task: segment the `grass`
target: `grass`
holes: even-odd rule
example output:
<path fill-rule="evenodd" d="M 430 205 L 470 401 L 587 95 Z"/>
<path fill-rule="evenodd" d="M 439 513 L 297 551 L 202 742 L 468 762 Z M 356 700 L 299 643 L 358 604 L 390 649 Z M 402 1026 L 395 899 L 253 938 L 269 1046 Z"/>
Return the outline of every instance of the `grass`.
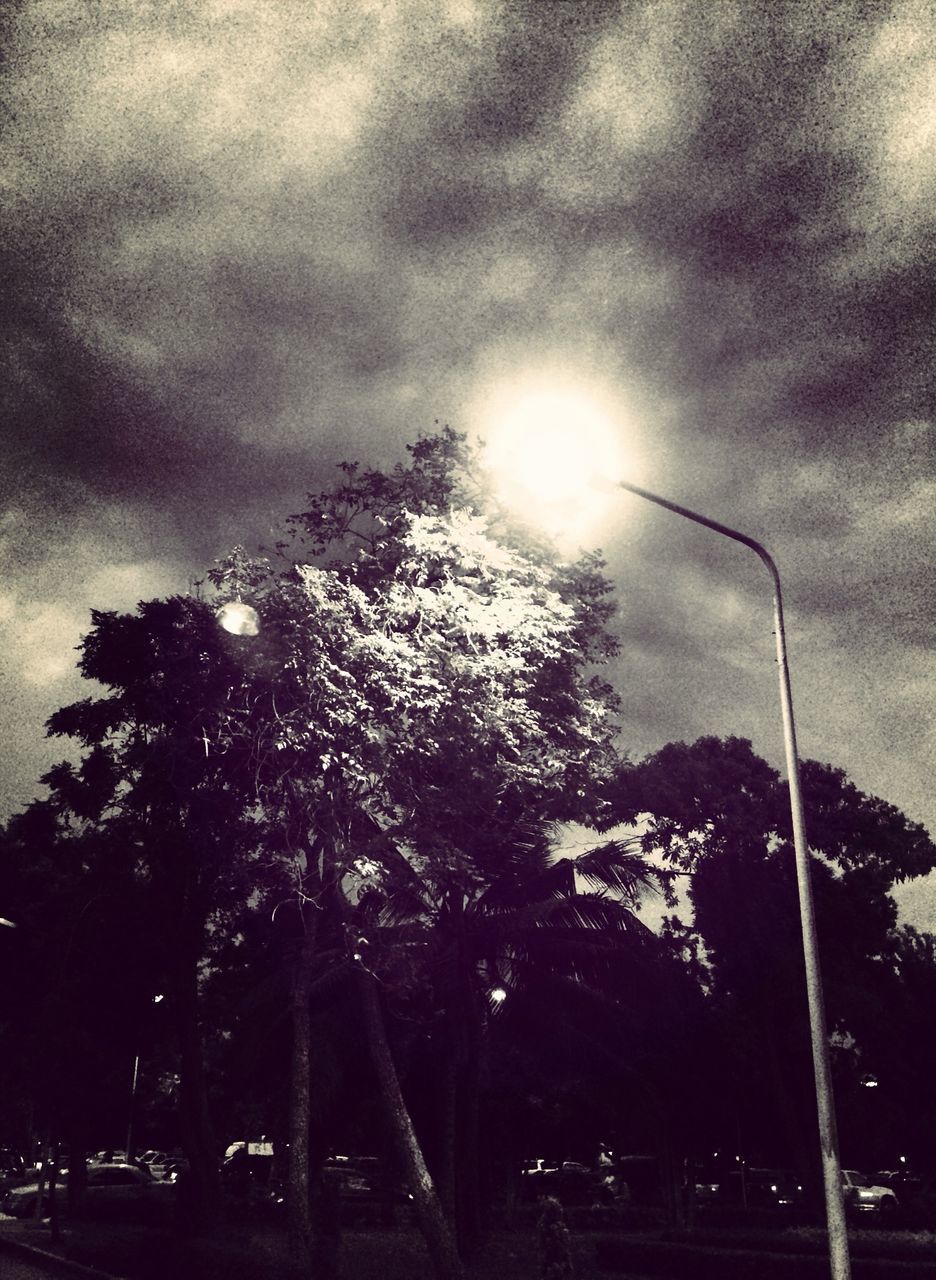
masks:
<path fill-rule="evenodd" d="M 177 1235 L 171 1228 L 75 1223 L 65 1231 L 62 1252 L 72 1259 L 128 1280 L 265 1280 L 307 1280 L 308 1272 L 299 1271 L 289 1258 L 282 1226 L 231 1222 L 217 1237 L 192 1239 Z M 411 1227 L 394 1230 L 348 1227 L 342 1234 L 339 1256 L 340 1275 L 347 1280 L 415 1280 L 432 1274 L 422 1237 Z M 674 1245 L 722 1250 L 727 1261 L 733 1252 L 754 1250 L 769 1254 L 794 1253 L 804 1258 L 825 1252 L 825 1233 L 816 1228 L 789 1227 L 785 1230 L 727 1229 L 698 1230 L 688 1237 L 669 1237 Z M 535 1220 L 524 1213 L 515 1230 L 497 1230 L 489 1236 L 479 1254 L 465 1269 L 470 1280 L 540 1280 Z M 600 1242 L 633 1242 L 642 1257 L 641 1246 L 663 1245 L 666 1233 L 612 1220 L 613 1215 L 579 1215 L 569 1214 L 576 1280 L 612 1280 L 611 1273 L 597 1267 L 596 1252 Z M 849 1233 L 853 1258 L 931 1262 L 936 1261 L 936 1235 L 931 1231 L 854 1230 Z M 48 1248 L 48 1235 L 37 1226 L 31 1233 L 36 1244 Z"/>
<path fill-rule="evenodd" d="M 183 1240 L 169 1232 L 141 1228 L 82 1225 L 70 1230 L 67 1253 L 71 1259 L 130 1280 L 224 1280 L 288 1280 L 309 1274 L 298 1270 L 288 1256 L 283 1232 L 273 1230 L 245 1230 L 234 1227 L 215 1239 Z M 348 1280 L 414 1280 L 418 1277 L 431 1277 L 431 1268 L 422 1237 L 413 1229 L 393 1231 L 348 1230 L 343 1233 L 339 1255 L 340 1274 Z M 500 1231 L 489 1236 L 477 1258 L 465 1268 L 470 1280 L 539 1280 L 540 1272 L 535 1231 Z M 594 1235 L 572 1234 L 576 1280 L 605 1276 L 594 1265 Z"/>

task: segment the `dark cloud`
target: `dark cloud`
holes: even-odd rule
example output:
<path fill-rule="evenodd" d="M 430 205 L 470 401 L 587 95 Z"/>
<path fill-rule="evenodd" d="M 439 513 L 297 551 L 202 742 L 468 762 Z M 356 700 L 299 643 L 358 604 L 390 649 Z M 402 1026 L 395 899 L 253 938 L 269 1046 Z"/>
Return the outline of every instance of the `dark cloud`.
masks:
<path fill-rule="evenodd" d="M 515 381 L 561 376 L 609 406 L 643 458 L 645 483 L 768 542 L 784 573 L 804 751 L 852 769 L 857 781 L 932 823 L 930 642 L 933 473 L 934 32 L 916 4 L 496 3 L 492 0 L 343 5 L 199 0 L 172 6 L 27 2 L 6 9 L 4 290 L 6 359 L 3 541 L 7 659 L 0 694 L 25 729 L 21 760 L 7 803 L 22 803 L 41 758 L 40 721 L 74 690 L 67 673 L 90 606 L 126 608 L 145 595 L 182 589 L 234 541 L 263 542 L 343 456 L 389 466 L 437 419 L 487 433 L 486 406 Z M 620 594 L 622 742 L 637 752 L 704 732 L 743 733 L 779 761 L 768 583 L 748 551 L 625 499 L 602 531 Z"/>

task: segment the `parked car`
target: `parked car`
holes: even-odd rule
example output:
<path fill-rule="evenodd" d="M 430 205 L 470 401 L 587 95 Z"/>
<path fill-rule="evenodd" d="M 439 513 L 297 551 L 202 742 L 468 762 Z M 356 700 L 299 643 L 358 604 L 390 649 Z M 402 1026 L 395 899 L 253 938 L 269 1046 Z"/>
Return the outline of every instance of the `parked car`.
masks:
<path fill-rule="evenodd" d="M 183 1152 L 172 1152 L 168 1153 L 160 1153 L 158 1158 L 148 1163 L 149 1170 L 155 1178 L 170 1181 L 176 1181 L 181 1173 L 189 1172 L 189 1163 Z"/>
<path fill-rule="evenodd" d="M 87 1170 L 85 1209 L 88 1217 L 146 1219 L 168 1216 L 173 1204 L 172 1184 L 157 1182 L 149 1172 L 137 1165 L 124 1162 L 90 1164 Z M 25 1218 L 34 1216 L 39 1187 L 36 1181 L 8 1190 L 2 1201 L 3 1212 L 16 1217 Z M 48 1212 L 48 1195 L 44 1190 L 42 1210 Z M 64 1187 L 57 1193 L 62 1195 L 60 1203 L 64 1204 Z"/>
<path fill-rule="evenodd" d="M 22 1154 L 8 1147 L 1 1147 L 0 1152 L 0 1186 L 11 1186 L 18 1180 L 23 1181 L 26 1173 L 26 1162 Z"/>
<path fill-rule="evenodd" d="M 697 1205 L 704 1206 L 717 1203 L 722 1179 L 725 1175 L 716 1170 L 703 1168 L 695 1170 L 694 1192 Z"/>
<path fill-rule="evenodd" d="M 803 1188 L 793 1172 L 784 1169 L 751 1167 L 744 1170 L 733 1170 L 720 1180 L 717 1193 L 718 1202 L 736 1205 L 742 1205 L 748 1208 L 791 1208 L 803 1201 Z"/>
<path fill-rule="evenodd" d="M 521 1174 L 521 1195 L 524 1200 L 535 1200 L 542 1196 L 553 1196 L 566 1206 L 591 1204 L 600 1199 L 604 1171 L 597 1173 L 587 1165 L 572 1161 L 551 1161 L 540 1159 L 527 1163 Z"/>
<path fill-rule="evenodd" d="M 871 1176 L 871 1184 L 891 1189 L 897 1197 L 901 1206 L 905 1206 L 908 1202 L 916 1199 L 921 1193 L 924 1186 L 924 1179 L 904 1170 L 879 1171 Z"/>
<path fill-rule="evenodd" d="M 356 1223 L 371 1223 L 392 1218 L 397 1209 L 406 1209 L 412 1205 L 413 1195 L 391 1166 L 374 1156 L 333 1156 L 325 1162 L 322 1172 L 324 1194 L 337 1204 L 343 1222 L 349 1225 Z"/>
<path fill-rule="evenodd" d="M 167 1159 L 167 1153 L 156 1149 L 148 1149 L 139 1157 L 139 1161 L 148 1167 L 163 1162 Z"/>
<path fill-rule="evenodd" d="M 842 1170 L 842 1184 L 846 1209 L 863 1213 L 890 1214 L 899 1209 L 899 1201 L 892 1188 L 874 1183 L 865 1175 L 855 1170 Z"/>

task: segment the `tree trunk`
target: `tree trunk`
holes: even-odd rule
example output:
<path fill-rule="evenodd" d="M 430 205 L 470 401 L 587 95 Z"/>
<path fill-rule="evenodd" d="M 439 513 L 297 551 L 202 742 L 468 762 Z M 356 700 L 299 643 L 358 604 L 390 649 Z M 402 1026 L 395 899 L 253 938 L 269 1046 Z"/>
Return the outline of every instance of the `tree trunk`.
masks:
<path fill-rule="evenodd" d="M 180 1116 L 183 1128 L 185 1150 L 189 1161 L 188 1188 L 189 1227 L 196 1230 L 208 1229 L 216 1225 L 220 1218 L 220 1189 L 218 1157 L 208 1103 L 203 1040 L 199 1022 L 197 969 L 198 955 L 181 955 L 171 974 L 171 995 L 180 1055 Z"/>
<path fill-rule="evenodd" d="M 305 900 L 300 900 L 302 937 L 293 977 L 291 996 L 292 1042 L 290 1087 L 287 1227 L 289 1250 L 295 1260 L 305 1266 L 309 1264 L 312 1252 L 312 1221 L 309 1176 L 309 1138 L 311 1114 L 311 1046 L 310 991 L 317 938 L 318 915 L 315 907 Z"/>
<path fill-rule="evenodd" d="M 446 1024 L 445 1057 L 442 1067 L 441 1096 L 441 1129 L 438 1165 L 438 1193 L 448 1222 L 456 1222 L 456 1186 L 457 1182 L 456 1159 L 458 1107 L 458 1073 L 455 1047 L 451 1028 Z"/>
<path fill-rule="evenodd" d="M 376 981 L 368 971 L 361 966 L 358 976 L 367 1040 L 387 1121 L 396 1147 L 398 1159 L 413 1198 L 417 1221 L 426 1243 L 437 1280 L 463 1280 L 464 1273 L 453 1238 L 423 1156 L 402 1092 L 388 1042 Z"/>
<path fill-rule="evenodd" d="M 658 1131 L 658 1153 L 666 1224 L 672 1230 L 682 1230 L 686 1224 L 682 1190 L 681 1163 L 675 1156 L 668 1124 L 663 1120 L 663 1128 Z"/>
<path fill-rule="evenodd" d="M 87 1184 L 86 1145 L 83 1123 L 76 1120 L 70 1126 L 68 1144 L 67 1199 L 68 1210 L 71 1215 L 80 1215 L 84 1208 L 85 1192 Z"/>
<path fill-rule="evenodd" d="M 482 1235 L 480 1189 L 480 1167 L 479 1148 L 481 1075 L 483 1067 L 483 1047 L 484 1025 L 470 973 L 466 973 L 464 998 L 464 1055 L 461 1067 L 458 1098 L 460 1118 L 459 1133 L 460 1138 L 457 1186 L 457 1217 L 459 1246 L 465 1256 L 470 1257 L 476 1252 Z"/>
<path fill-rule="evenodd" d="M 59 1244 L 61 1237 L 59 1208 L 57 1191 L 58 1179 L 58 1144 L 54 1143 L 51 1149 L 52 1157 L 49 1164 L 48 1185 L 49 1216 L 50 1226 L 50 1238 L 53 1244 Z"/>

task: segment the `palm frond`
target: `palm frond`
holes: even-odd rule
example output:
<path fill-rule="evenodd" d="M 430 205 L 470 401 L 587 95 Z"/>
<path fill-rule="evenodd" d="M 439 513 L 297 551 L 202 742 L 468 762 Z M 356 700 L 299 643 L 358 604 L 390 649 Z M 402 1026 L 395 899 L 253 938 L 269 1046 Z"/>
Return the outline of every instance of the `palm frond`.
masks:
<path fill-rule="evenodd" d="M 389 927 L 402 927 L 431 917 L 434 913 L 432 904 L 428 900 L 425 887 L 416 879 L 410 882 L 395 884 L 386 894 L 379 913 L 380 924 Z"/>
<path fill-rule="evenodd" d="M 643 854 L 639 837 L 607 841 L 573 858 L 562 860 L 572 862 L 576 873 L 591 890 L 609 890 L 619 894 L 631 905 L 636 907 L 644 896 L 649 894 L 658 895 L 664 893 L 667 880 L 667 872 L 653 867 Z"/>
<path fill-rule="evenodd" d="M 520 908 L 525 904 L 571 895 L 576 892 L 574 859 L 561 859 L 549 865 L 542 866 L 533 873 L 515 877 L 509 874 L 498 877 L 478 898 L 475 908 L 483 912 Z"/>
<path fill-rule="evenodd" d="M 588 932 L 599 930 L 610 933 L 625 933 L 644 937 L 652 933 L 648 926 L 635 914 L 629 903 L 606 895 L 590 894 L 577 894 L 553 903 L 548 918 L 549 928 L 565 926 Z"/>

